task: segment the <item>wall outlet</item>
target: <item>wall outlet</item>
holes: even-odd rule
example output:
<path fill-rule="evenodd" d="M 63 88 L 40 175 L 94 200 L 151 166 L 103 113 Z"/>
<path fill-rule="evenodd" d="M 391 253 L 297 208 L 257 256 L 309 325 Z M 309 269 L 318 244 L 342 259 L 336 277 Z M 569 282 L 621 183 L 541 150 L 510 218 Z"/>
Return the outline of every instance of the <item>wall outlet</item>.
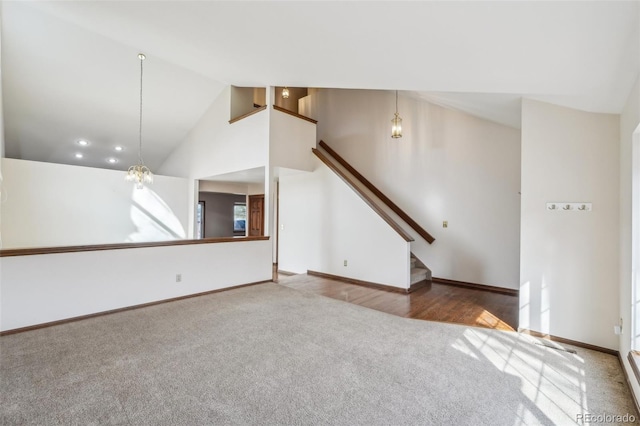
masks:
<path fill-rule="evenodd" d="M 176 282 L 182 282 L 182 274 L 176 274 Z"/>
<path fill-rule="evenodd" d="M 347 261 L 348 260 L 344 260 L 343 264 L 346 268 L 348 263 Z"/>
<path fill-rule="evenodd" d="M 448 228 L 448 221 L 443 221 L 443 228 Z"/>

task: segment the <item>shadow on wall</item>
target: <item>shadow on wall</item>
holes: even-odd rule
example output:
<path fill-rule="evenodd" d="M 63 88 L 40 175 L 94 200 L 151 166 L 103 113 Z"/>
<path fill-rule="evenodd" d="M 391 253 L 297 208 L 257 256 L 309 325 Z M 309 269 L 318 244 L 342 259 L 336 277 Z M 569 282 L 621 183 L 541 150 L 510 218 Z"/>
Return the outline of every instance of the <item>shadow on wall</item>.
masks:
<path fill-rule="evenodd" d="M 132 205 L 130 211 L 130 218 L 136 230 L 127 237 L 127 242 L 142 242 L 161 241 L 185 239 L 186 235 L 184 228 L 175 214 L 163 199 L 156 193 L 147 187 L 140 189 L 132 188 Z"/>
<path fill-rule="evenodd" d="M 537 331 L 546 334 L 551 334 L 550 326 L 551 322 L 551 309 L 550 286 L 543 274 L 539 282 L 526 281 L 521 284 L 519 292 L 519 328 Z"/>

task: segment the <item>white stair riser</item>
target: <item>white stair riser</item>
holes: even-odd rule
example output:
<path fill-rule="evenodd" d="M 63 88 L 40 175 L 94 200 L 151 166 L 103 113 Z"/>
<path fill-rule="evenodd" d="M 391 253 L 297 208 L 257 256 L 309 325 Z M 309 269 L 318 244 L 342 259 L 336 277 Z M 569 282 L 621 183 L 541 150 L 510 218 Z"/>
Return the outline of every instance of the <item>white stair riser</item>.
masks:
<path fill-rule="evenodd" d="M 431 278 L 428 270 L 420 268 L 412 268 L 411 271 L 411 279 L 410 281 L 411 285 L 421 281 L 430 279 Z"/>

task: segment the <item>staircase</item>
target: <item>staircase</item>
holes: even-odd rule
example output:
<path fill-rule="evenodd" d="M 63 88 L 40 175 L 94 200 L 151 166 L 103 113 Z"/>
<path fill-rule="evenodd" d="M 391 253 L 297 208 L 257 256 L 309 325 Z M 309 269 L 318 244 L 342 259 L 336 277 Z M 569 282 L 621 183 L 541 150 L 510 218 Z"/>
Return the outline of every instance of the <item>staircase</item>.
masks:
<path fill-rule="evenodd" d="M 397 231 L 406 237 L 406 241 L 410 241 L 411 249 L 410 287 L 409 292 L 423 286 L 431 280 L 431 270 L 419 260 L 428 258 L 428 246 L 436 240 L 431 235 L 403 210 L 376 187 L 327 144 L 323 140 L 317 144 L 322 151 L 314 150 L 315 154 L 320 158 L 338 174 L 342 176 L 355 191 L 382 217 Z M 402 223 L 408 225 L 409 232 L 407 233 Z M 323 152 L 329 155 L 320 154 Z"/>
<path fill-rule="evenodd" d="M 416 289 L 424 286 L 431 281 L 431 271 L 422 264 L 421 262 L 419 263 L 418 259 L 412 255 L 410 260 L 411 264 L 410 275 L 410 287 L 409 291 L 412 291 Z"/>
<path fill-rule="evenodd" d="M 320 140 L 319 145 L 322 151 L 312 147 L 312 152 L 353 190 L 373 210 L 410 245 L 410 273 L 408 286 L 404 288 L 406 292 L 411 292 L 430 283 L 432 278 L 431 271 L 420 259 L 425 257 L 420 247 L 433 243 L 435 239 L 370 182 L 334 151 L 324 142 Z M 407 232 L 402 224 L 398 220 L 408 225 L 413 232 Z"/>

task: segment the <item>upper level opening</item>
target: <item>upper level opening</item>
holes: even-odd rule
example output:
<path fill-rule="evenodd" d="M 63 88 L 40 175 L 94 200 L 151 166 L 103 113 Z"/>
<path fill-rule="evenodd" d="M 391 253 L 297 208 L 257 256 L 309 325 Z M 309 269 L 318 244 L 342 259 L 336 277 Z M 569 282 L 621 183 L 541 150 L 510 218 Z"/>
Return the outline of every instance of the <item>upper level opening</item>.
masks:
<path fill-rule="evenodd" d="M 240 118 L 264 108 L 267 104 L 266 87 L 245 87 L 231 86 L 230 97 L 230 121 Z M 305 107 L 300 105 L 302 99 L 302 104 L 309 93 L 309 89 L 305 87 L 286 87 L 278 86 L 274 89 L 274 95 L 272 104 L 285 110 L 297 114 L 302 114 L 301 110 Z"/>
<path fill-rule="evenodd" d="M 308 88 L 294 87 L 282 87 L 276 86 L 275 91 L 274 105 L 295 113 L 300 115 L 299 106 L 299 100 L 308 96 Z"/>
<path fill-rule="evenodd" d="M 266 105 L 266 87 L 243 87 L 231 86 L 230 99 L 230 120 L 250 113 Z"/>

